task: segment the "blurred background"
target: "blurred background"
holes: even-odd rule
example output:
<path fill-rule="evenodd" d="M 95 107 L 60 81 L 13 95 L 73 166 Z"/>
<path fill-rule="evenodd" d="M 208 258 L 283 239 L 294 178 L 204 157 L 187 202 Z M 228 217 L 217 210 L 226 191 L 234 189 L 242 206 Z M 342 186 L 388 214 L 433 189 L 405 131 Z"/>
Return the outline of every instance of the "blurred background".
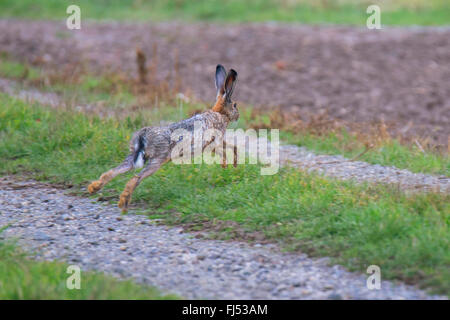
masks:
<path fill-rule="evenodd" d="M 177 20 L 194 21 L 199 20 L 212 21 L 245 22 L 278 21 L 321 24 L 363 24 L 366 18 L 365 9 L 372 4 L 379 5 L 383 12 L 383 23 L 391 25 L 435 25 L 448 24 L 450 17 L 448 1 L 442 0 L 310 0 L 201 0 L 197 1 L 179 0 L 125 0 L 73 1 L 41 0 L 37 1 L 29 0 L 16 1 L 12 0 L 1 0 L 0 5 L 0 16 L 7 17 L 20 17 L 38 19 L 59 19 L 65 17 L 65 8 L 71 4 L 76 4 L 83 8 L 83 18 L 107 20 L 115 19 L 124 20 L 143 20 L 152 21 Z"/>

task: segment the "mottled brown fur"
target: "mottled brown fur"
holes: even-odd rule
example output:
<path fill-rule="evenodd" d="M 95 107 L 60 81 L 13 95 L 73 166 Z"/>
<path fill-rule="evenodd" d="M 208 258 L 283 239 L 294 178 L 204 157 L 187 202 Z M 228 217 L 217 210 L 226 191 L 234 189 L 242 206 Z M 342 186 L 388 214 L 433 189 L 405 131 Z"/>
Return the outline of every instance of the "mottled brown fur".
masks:
<path fill-rule="evenodd" d="M 219 96 L 216 101 L 215 105 L 213 106 L 212 111 L 220 113 L 222 113 L 224 108 L 225 102 L 223 97 L 221 96 Z"/>
<path fill-rule="evenodd" d="M 119 208 L 126 208 L 131 200 L 131 196 L 133 192 L 137 186 L 139 180 L 139 176 L 134 176 L 134 177 L 130 179 L 126 185 L 124 190 L 121 195 L 118 204 Z"/>
<path fill-rule="evenodd" d="M 217 99 L 212 109 L 195 115 L 188 119 L 165 126 L 157 127 L 145 127 L 134 133 L 133 137 L 130 142 L 130 153 L 121 165 L 108 171 L 100 176 L 99 180 L 92 182 L 88 187 L 88 192 L 93 193 L 99 191 L 102 187 L 117 175 L 131 170 L 135 168 L 140 164 L 145 165 L 139 174 L 130 179 L 120 197 L 119 203 L 119 207 L 126 211 L 127 207 L 131 200 L 131 195 L 138 185 L 147 177 L 155 172 L 165 163 L 171 160 L 172 151 L 177 144 L 185 138 L 182 135 L 179 140 L 175 141 L 171 138 L 173 133 L 178 129 L 182 129 L 188 132 L 194 137 L 194 127 L 199 126 L 202 133 L 209 129 L 215 129 L 224 135 L 229 122 L 235 121 L 240 117 L 235 103 L 231 100 L 231 96 L 235 82 L 237 77 L 237 73 L 231 69 L 228 75 L 222 66 L 218 65 L 216 71 L 216 77 Z M 202 141 L 202 150 L 214 141 L 215 137 L 208 141 Z M 224 155 L 222 166 L 226 167 L 226 158 Z M 222 141 L 225 151 L 226 145 L 225 141 Z M 236 166 L 236 150 L 234 165 Z"/>

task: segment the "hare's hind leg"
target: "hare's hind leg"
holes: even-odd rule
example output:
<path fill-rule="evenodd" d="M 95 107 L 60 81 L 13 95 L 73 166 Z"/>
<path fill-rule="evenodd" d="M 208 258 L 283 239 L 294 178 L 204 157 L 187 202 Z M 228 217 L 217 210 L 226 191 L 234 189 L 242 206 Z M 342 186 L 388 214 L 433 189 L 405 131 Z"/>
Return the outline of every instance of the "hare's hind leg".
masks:
<path fill-rule="evenodd" d="M 88 190 L 91 194 L 96 192 L 98 191 L 111 180 L 118 175 L 129 171 L 134 168 L 133 167 L 133 154 L 130 154 L 120 165 L 104 173 L 100 176 L 99 180 L 94 181 L 88 186 Z"/>
<path fill-rule="evenodd" d="M 165 158 L 155 158 L 149 160 L 149 162 L 140 173 L 129 180 L 125 188 L 120 197 L 118 205 L 123 210 L 121 211 L 126 212 L 129 204 L 131 200 L 131 196 L 133 192 L 136 188 L 142 181 L 142 180 L 151 175 L 159 169 L 164 163 L 169 160 Z"/>

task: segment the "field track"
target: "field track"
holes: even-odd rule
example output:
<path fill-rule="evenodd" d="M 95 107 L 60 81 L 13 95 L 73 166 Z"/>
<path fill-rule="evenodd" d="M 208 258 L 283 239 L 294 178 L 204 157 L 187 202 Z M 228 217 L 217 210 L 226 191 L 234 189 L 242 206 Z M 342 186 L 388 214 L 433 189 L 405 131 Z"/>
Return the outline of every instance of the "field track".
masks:
<path fill-rule="evenodd" d="M 438 299 L 446 298 L 441 296 L 430 296 L 410 286 L 383 281 L 380 290 L 368 290 L 366 286 L 367 276 L 350 273 L 340 266 L 329 266 L 326 258 L 312 259 L 303 254 L 283 254 L 274 245 L 261 245 L 251 246 L 245 243 L 198 239 L 197 234 L 183 233 L 182 229 L 153 225 L 147 217 L 142 215 L 121 215 L 118 207 L 94 203 L 89 199 L 65 195 L 63 190 L 31 181 L 14 181 L 5 177 L 0 179 L 0 225 L 11 224 L 1 236 L 18 238 L 25 247 L 38 252 L 37 258 L 45 260 L 57 259 L 80 266 L 83 271 L 96 269 L 120 278 L 129 277 L 141 282 L 155 286 L 169 293 L 175 293 L 187 298 L 232 299 Z"/>

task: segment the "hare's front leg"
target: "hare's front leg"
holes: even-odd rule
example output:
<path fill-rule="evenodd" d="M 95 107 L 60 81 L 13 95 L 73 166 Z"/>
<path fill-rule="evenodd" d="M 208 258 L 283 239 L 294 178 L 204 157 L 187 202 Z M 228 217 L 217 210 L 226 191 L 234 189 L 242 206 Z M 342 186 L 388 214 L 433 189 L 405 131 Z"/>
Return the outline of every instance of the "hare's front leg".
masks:
<path fill-rule="evenodd" d="M 222 168 L 227 168 L 227 148 L 232 148 L 233 150 L 233 165 L 236 169 L 237 165 L 237 157 L 238 159 L 237 151 L 237 147 L 234 143 L 233 145 L 227 144 L 225 140 L 223 140 L 222 160 Z"/>
<path fill-rule="evenodd" d="M 96 192 L 98 191 L 111 180 L 118 175 L 129 171 L 133 168 L 133 155 L 131 154 L 127 156 L 127 157 L 122 164 L 104 173 L 100 176 L 99 180 L 94 181 L 88 186 L 88 190 L 91 194 Z"/>
<path fill-rule="evenodd" d="M 123 210 L 121 211 L 126 212 L 129 204 L 131 200 L 132 193 L 136 188 L 142 181 L 144 179 L 152 174 L 158 170 L 167 160 L 163 159 L 153 158 L 155 159 L 150 159 L 148 164 L 144 167 L 140 173 L 129 180 L 125 188 L 120 197 L 118 205 Z"/>

